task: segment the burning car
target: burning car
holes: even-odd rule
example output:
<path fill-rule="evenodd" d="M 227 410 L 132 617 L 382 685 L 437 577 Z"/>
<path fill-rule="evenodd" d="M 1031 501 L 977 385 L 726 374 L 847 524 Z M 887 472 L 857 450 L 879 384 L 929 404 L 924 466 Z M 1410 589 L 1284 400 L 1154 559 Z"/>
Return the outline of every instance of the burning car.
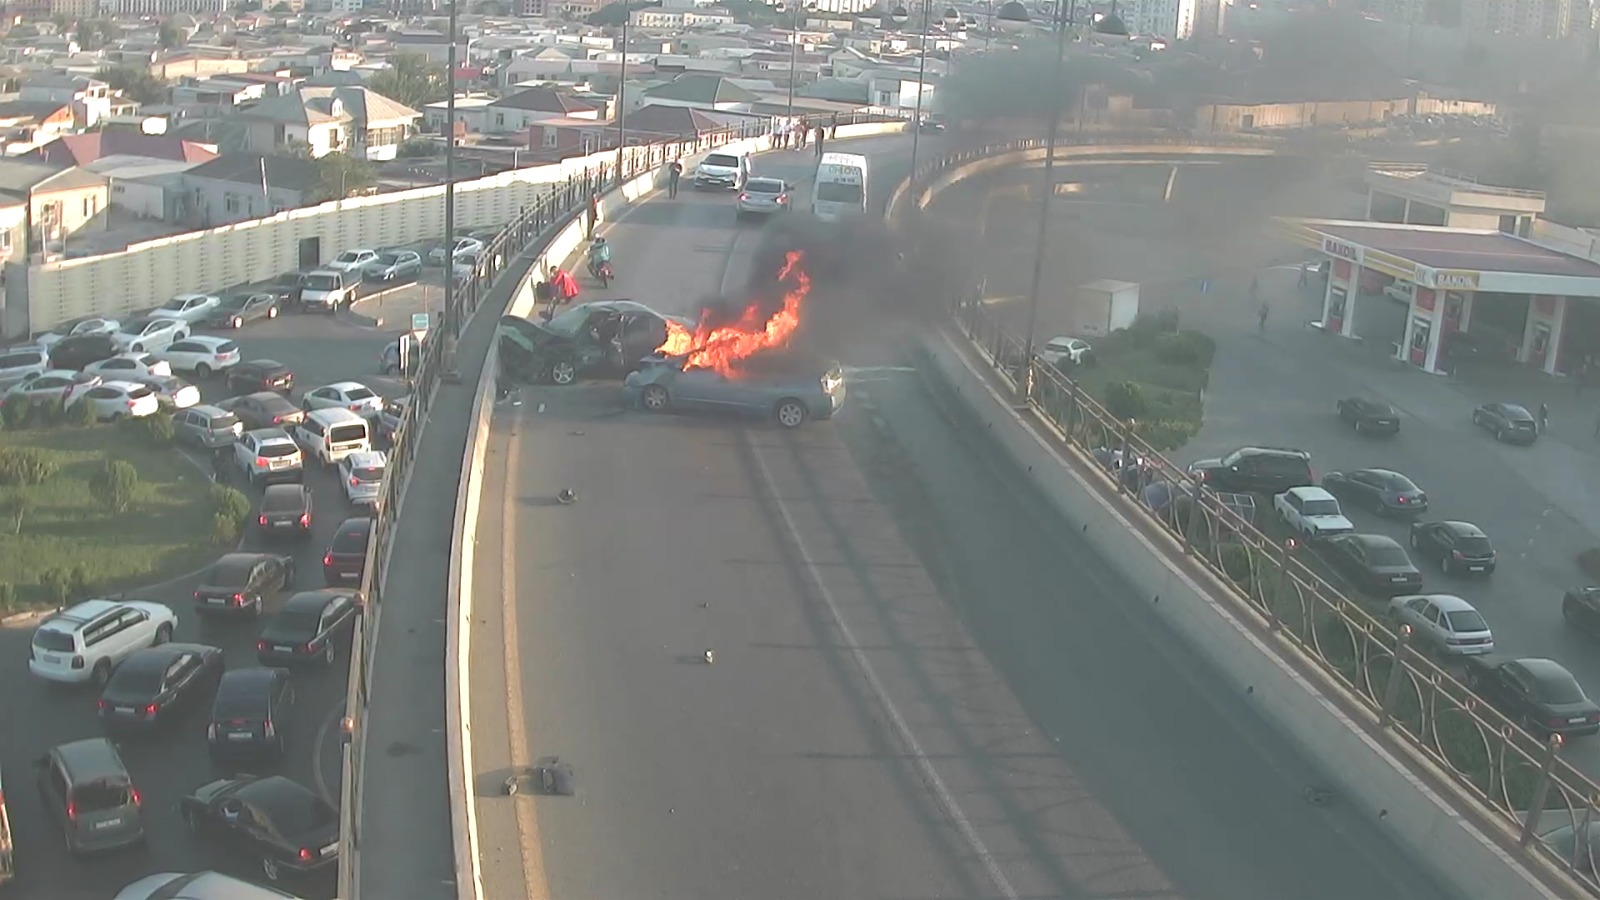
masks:
<path fill-rule="evenodd" d="M 836 362 L 797 359 L 788 355 L 751 357 L 729 370 L 686 365 L 684 357 L 656 357 L 624 380 L 624 398 L 631 404 L 652 412 L 687 410 L 730 413 L 771 419 L 786 429 L 795 429 L 811 419 L 828 419 L 845 403 L 846 389 L 842 371 Z"/>
<path fill-rule="evenodd" d="M 632 300 L 607 300 L 576 305 L 543 323 L 508 315 L 499 320 L 498 336 L 501 360 L 508 373 L 525 381 L 546 381 L 559 385 L 569 385 L 583 375 L 622 376 L 637 367 L 639 362 L 666 343 L 672 325 L 682 330 L 693 324 L 661 313 Z"/>

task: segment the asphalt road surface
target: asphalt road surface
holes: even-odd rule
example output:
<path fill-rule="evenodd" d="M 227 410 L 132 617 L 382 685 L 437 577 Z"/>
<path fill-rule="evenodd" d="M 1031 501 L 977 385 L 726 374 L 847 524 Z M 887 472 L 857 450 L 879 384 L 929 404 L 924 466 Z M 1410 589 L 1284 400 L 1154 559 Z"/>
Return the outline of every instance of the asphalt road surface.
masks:
<path fill-rule="evenodd" d="M 105 900 L 127 883 L 154 871 L 192 871 L 212 867 L 249 877 L 259 872 L 253 861 L 235 860 L 194 841 L 181 823 L 176 807 L 182 796 L 220 774 L 212 768 L 205 745 L 204 722 L 209 706 L 156 737 L 123 739 L 122 752 L 145 802 L 148 848 L 79 860 L 68 856 L 32 785 L 32 761 L 57 744 L 100 734 L 93 691 L 58 687 L 32 679 L 27 670 L 31 626 L 0 629 L 0 682 L 8 686 L 0 698 L 0 761 L 6 777 L 8 806 L 15 835 L 19 878 L 10 894 L 30 900 Z M 295 370 L 298 391 L 339 380 L 356 379 L 387 395 L 403 393 L 403 385 L 377 375 L 379 352 L 391 335 L 342 317 L 291 314 L 252 324 L 235 334 L 247 358 L 274 358 Z M 298 704 L 291 731 L 289 756 L 278 771 L 313 788 L 337 806 L 340 773 L 338 720 L 344 711 L 346 656 L 331 670 L 296 673 Z M 179 613 L 178 639 L 220 645 L 230 667 L 255 665 L 254 644 L 257 627 L 249 622 L 201 622 L 191 606 L 194 576 L 129 594 L 169 604 Z M 310 589 L 322 586 L 321 557 L 339 523 L 353 513 L 335 477 L 313 466 L 306 472 L 317 502 L 313 536 L 297 545 L 275 545 L 292 549 L 296 562 L 298 587 Z M 219 379 L 199 382 L 207 402 L 227 396 Z M 332 884 L 292 885 L 308 897 L 331 896 Z M 196 456 L 195 478 L 210 478 L 210 461 Z M 265 547 L 253 531 L 246 537 L 246 550 Z M 260 492 L 245 487 L 254 501 Z"/>
<path fill-rule="evenodd" d="M 1166 633 L 1137 614 L 1131 589 L 1033 498 L 1019 475 L 994 467 L 995 450 L 969 434 L 897 351 L 864 334 L 846 352 L 853 396 L 840 416 L 788 436 L 765 424 L 655 416 L 619 408 L 612 384 L 529 389 L 497 414 L 487 489 L 504 504 L 484 507 L 477 560 L 478 647 L 505 645 L 505 657 L 475 659 L 473 703 L 479 821 L 486 896 L 661 898 L 880 896 L 1316 898 L 1445 896 L 1377 827 L 1334 805 L 1312 808 L 1303 796 L 1319 779 L 1278 734 Z M 737 277 L 745 249 L 725 198 L 684 193 L 677 202 L 651 201 L 613 228 L 620 280 L 614 292 L 678 313 Z M 504 796 L 504 782 L 534 760 L 553 756 L 572 768 L 576 797 Z M 551 500 L 563 486 L 579 492 L 570 508 Z"/>
<path fill-rule="evenodd" d="M 1564 626 L 1560 609 L 1562 592 L 1587 580 L 1573 563 L 1577 553 L 1600 545 L 1600 495 L 1593 486 L 1600 441 L 1595 438 L 1596 396 L 1520 370 L 1468 369 L 1456 381 L 1423 373 L 1385 358 L 1404 325 L 1404 307 L 1383 296 L 1361 296 L 1355 322 L 1364 342 L 1335 339 L 1304 327 L 1321 316 L 1322 284 L 1316 279 L 1303 288 L 1289 259 L 1309 257 L 1256 229 L 1256 240 L 1211 250 L 1207 237 L 1173 229 L 1174 210 L 1152 200 L 1165 173 L 1126 167 L 1097 170 L 1096 198 L 1115 210 L 1120 233 L 1151 235 L 1136 253 L 1117 252 L 1115 235 L 1068 203 L 1052 217 L 1051 260 L 1071 255 L 1070 285 L 1104 277 L 1156 283 L 1145 309 L 1178 308 L 1184 323 L 1210 333 L 1219 345 L 1206 397 L 1206 421 L 1200 434 L 1172 457 L 1181 462 L 1216 456 L 1247 444 L 1291 446 L 1312 452 L 1315 472 L 1384 466 L 1407 474 L 1430 495 L 1429 519 L 1460 519 L 1479 524 L 1496 543 L 1501 563 L 1491 579 L 1447 577 L 1421 560 L 1427 592 L 1457 594 L 1478 607 L 1494 631 L 1497 655 L 1549 657 L 1567 666 L 1592 695 L 1600 694 L 1600 660 L 1594 639 Z M 1284 196 L 1288 166 L 1245 161 L 1180 171 L 1177 216 L 1238 197 L 1223 219 L 1247 223 L 1249 210 L 1361 218 L 1362 195 L 1309 177 Z M 1551 432 L 1533 447 L 1502 446 L 1470 423 L 1473 406 L 1492 401 L 1551 405 Z M 1337 420 L 1335 401 L 1354 394 L 1382 398 L 1402 412 L 1402 432 L 1397 440 L 1362 438 Z M 1014 188 L 998 177 L 985 186 L 1001 195 L 988 203 L 987 227 L 992 241 L 1015 246 L 1021 235 L 1033 234 L 1033 219 Z M 1563 755 L 1594 778 L 1600 778 L 1600 738 L 1577 737 Z M 990 256 L 991 296 L 1021 296 L 1027 288 L 1001 256 Z M 1409 523 L 1350 510 L 1356 528 L 1406 541 Z M 1040 305 L 1041 340 L 1071 320 L 1059 291 Z M 1270 306 L 1267 327 L 1258 333 L 1257 314 L 1262 301 Z M 1258 278 L 1261 300 L 1249 298 L 1250 278 Z M 1023 303 L 1001 301 L 1019 314 Z"/>

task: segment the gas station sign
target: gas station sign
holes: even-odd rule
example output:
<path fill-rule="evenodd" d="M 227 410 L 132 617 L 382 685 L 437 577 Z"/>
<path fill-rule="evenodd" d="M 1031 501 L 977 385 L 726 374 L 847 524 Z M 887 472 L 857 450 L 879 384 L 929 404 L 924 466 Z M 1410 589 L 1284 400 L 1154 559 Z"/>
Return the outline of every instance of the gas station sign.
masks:
<path fill-rule="evenodd" d="M 1433 270 L 1432 274 L 1433 287 L 1445 290 L 1465 290 L 1474 291 L 1478 290 L 1480 273 L 1476 271 L 1464 270 Z"/>
<path fill-rule="evenodd" d="M 1354 245 L 1329 237 L 1324 236 L 1322 243 L 1322 250 L 1331 256 L 1355 262 L 1361 262 L 1360 250 Z"/>

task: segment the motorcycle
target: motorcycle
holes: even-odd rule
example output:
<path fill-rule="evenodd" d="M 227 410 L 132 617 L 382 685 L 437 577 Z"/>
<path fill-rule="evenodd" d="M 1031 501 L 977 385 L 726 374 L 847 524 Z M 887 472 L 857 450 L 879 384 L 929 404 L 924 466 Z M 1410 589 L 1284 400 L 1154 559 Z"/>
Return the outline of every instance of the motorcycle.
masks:
<path fill-rule="evenodd" d="M 602 288 L 608 287 L 609 283 L 613 278 L 613 270 L 611 260 L 605 260 L 598 263 L 591 259 L 589 267 L 591 275 L 597 279 L 600 283 Z"/>

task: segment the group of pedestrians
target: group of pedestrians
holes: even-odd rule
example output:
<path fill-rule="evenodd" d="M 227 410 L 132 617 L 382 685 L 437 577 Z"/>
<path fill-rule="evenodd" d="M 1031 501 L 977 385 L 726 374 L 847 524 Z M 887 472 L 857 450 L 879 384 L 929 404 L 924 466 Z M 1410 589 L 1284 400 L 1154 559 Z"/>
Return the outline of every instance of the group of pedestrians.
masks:
<path fill-rule="evenodd" d="M 829 135 L 829 126 L 808 124 L 803 117 L 780 117 L 773 117 L 769 138 L 770 149 L 803 149 L 808 145 L 814 145 L 816 155 L 821 156 L 824 141 Z M 836 135 L 837 123 L 837 115 L 832 126 Z"/>

